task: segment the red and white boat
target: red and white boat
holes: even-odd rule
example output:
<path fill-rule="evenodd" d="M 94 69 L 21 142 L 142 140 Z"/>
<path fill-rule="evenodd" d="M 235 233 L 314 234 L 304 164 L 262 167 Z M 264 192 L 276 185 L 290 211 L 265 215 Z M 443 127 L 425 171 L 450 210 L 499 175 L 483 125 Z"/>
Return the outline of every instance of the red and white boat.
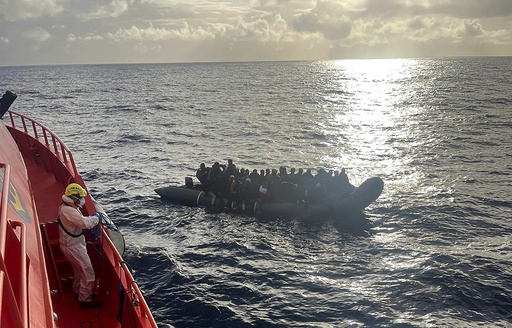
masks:
<path fill-rule="evenodd" d="M 75 182 L 86 188 L 85 184 L 76 167 L 71 152 L 57 136 L 39 123 L 25 116 L 7 110 L 17 96 L 7 91 L 0 103 L 0 117 L 4 116 L 4 121 L 0 121 L 0 328 L 57 327 L 144 327 L 158 327 L 129 269 L 111 240 L 107 226 L 101 226 L 99 238 L 88 244 L 89 255 L 95 269 L 98 300 L 103 302 L 103 307 L 93 309 L 80 309 L 72 288 L 73 270 L 59 249 L 57 214 L 64 188 L 70 183 Z M 101 210 L 87 194 L 85 206 L 81 209 L 85 216 Z"/>

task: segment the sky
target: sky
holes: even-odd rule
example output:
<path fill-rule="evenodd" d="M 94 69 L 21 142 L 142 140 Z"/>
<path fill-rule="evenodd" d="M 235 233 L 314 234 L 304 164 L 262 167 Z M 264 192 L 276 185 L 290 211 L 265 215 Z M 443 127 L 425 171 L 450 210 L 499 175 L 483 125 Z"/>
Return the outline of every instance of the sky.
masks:
<path fill-rule="evenodd" d="M 223 1 L 203 0 L 0 0 L 0 66 L 23 65 L 109 63 L 213 62 L 238 61 L 323 60 L 354 58 L 397 58 L 463 56 L 512 56 L 512 0 L 262 0 L 227 0 Z"/>

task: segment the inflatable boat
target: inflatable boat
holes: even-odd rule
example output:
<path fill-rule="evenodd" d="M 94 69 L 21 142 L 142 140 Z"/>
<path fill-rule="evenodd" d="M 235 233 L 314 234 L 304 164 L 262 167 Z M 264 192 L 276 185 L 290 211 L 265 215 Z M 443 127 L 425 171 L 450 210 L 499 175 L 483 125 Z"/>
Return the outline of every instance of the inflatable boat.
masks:
<path fill-rule="evenodd" d="M 272 202 L 268 203 L 256 201 L 250 206 L 218 206 L 214 206 L 219 203 L 212 193 L 206 192 L 195 186 L 169 186 L 155 189 L 155 192 L 165 201 L 195 207 L 205 207 L 219 210 L 225 212 L 231 212 L 239 214 L 245 214 L 263 218 L 271 218 L 294 219 L 307 221 L 311 220 L 320 221 L 327 219 L 348 220 L 357 216 L 365 208 L 378 198 L 382 192 L 384 184 L 382 179 L 378 177 L 374 177 L 366 180 L 362 184 L 347 195 L 341 198 L 331 197 L 329 201 L 311 203 L 305 202 Z"/>

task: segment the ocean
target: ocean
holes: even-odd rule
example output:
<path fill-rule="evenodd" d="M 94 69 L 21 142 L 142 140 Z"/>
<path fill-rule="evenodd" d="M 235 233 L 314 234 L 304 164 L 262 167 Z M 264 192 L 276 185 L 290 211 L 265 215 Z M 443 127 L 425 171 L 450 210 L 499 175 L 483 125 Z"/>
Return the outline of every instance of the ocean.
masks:
<path fill-rule="evenodd" d="M 447 58 L 277 62 L 203 63 L 0 67 L 0 91 L 11 90 L 19 95 L 11 109 L 37 120 L 57 134 L 72 151 L 78 167 L 91 193 L 103 206 L 126 239 L 126 259 L 160 327 L 512 327 L 512 57 L 479 57 L 475 58 Z M 266 220 L 207 211 L 163 202 L 153 190 L 158 187 L 183 184 L 185 177 L 193 177 L 200 164 L 226 163 L 231 158 L 238 167 L 257 170 L 276 167 L 345 170 L 354 186 L 375 175 L 385 180 L 384 193 L 363 212 L 370 225 L 363 231 L 338 231 L 332 222 L 306 224 L 296 221 Z"/>

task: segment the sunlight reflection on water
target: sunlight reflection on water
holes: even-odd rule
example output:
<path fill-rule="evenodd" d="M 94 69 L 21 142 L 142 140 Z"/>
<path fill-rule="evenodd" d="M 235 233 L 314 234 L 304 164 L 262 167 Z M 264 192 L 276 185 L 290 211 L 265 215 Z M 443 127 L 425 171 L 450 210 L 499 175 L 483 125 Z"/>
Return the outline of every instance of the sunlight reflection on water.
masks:
<path fill-rule="evenodd" d="M 326 88 L 330 90 L 339 90 L 338 93 L 327 95 L 326 100 L 332 108 L 330 120 L 320 125 L 323 129 L 323 133 L 334 140 L 333 151 L 321 159 L 328 166 L 338 168 L 347 167 L 354 182 L 358 184 L 370 176 L 396 173 L 401 177 L 399 185 L 415 186 L 423 175 L 408 165 L 413 159 L 411 148 L 417 146 L 416 131 L 416 123 L 411 114 L 417 115 L 419 110 L 396 105 L 405 101 L 414 93 L 408 81 L 416 75 L 417 65 L 415 61 L 400 59 L 386 59 L 384 60 L 360 60 L 338 61 L 325 63 L 327 71 L 332 75 Z"/>

